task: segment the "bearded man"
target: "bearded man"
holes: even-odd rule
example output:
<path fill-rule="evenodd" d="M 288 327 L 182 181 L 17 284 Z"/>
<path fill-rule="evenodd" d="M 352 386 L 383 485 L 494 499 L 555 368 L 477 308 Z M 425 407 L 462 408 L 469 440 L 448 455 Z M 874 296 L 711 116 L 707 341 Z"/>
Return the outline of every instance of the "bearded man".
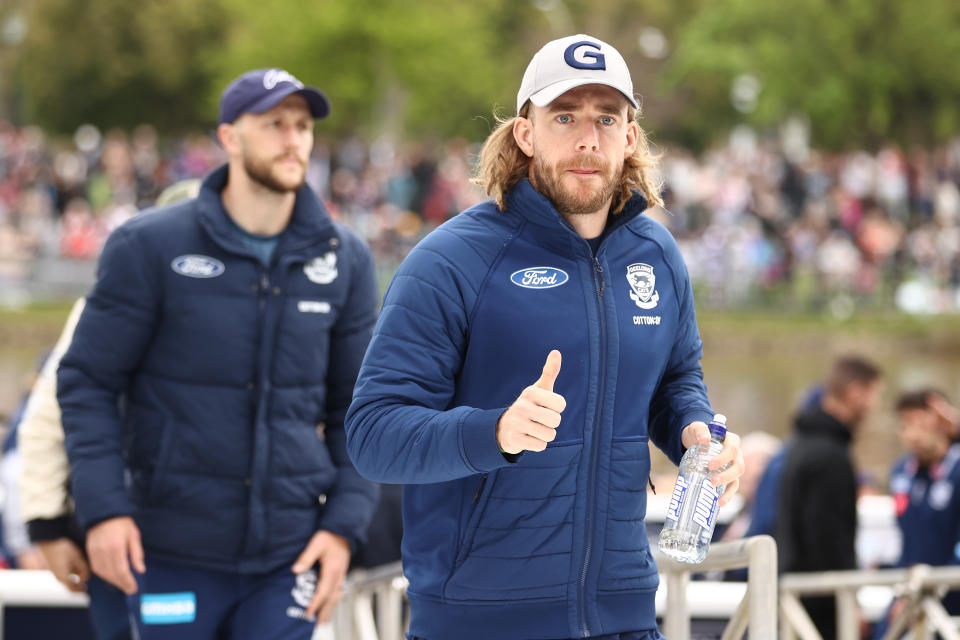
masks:
<path fill-rule="evenodd" d="M 304 182 L 316 121 L 329 113 L 327 97 L 281 69 L 261 69 L 241 75 L 222 93 L 217 134 L 229 161 L 206 178 L 196 198 L 137 216 L 111 235 L 100 259 L 98 278 L 58 372 L 58 391 L 78 518 L 84 529 L 92 572 L 127 593 L 138 638 L 185 640 L 311 638 L 314 618 L 326 620 L 339 597 L 352 550 L 360 542 L 373 511 L 377 488 L 359 476 L 346 455 L 343 421 L 360 363 L 376 318 L 378 294 L 371 252 L 355 234 L 331 220 L 317 195 Z"/>
<path fill-rule="evenodd" d="M 661 201 L 653 177 L 654 160 L 636 118 L 638 106 L 627 65 L 615 48 L 594 37 L 576 35 L 549 42 L 531 59 L 517 95 L 517 115 L 494 130 L 482 150 L 479 180 L 493 199 L 458 215 L 430 234 L 407 257 L 393 280 L 360 373 L 347 420 L 348 450 L 359 471 L 370 479 L 405 484 L 403 559 L 411 606 L 410 637 L 430 640 L 615 638 L 652 640 L 659 638 L 653 601 L 659 580 L 644 528 L 650 440 L 677 462 L 687 447 L 710 440 L 706 423 L 713 417 L 699 365 L 702 349 L 687 270 L 670 232 L 642 212 Z M 734 496 L 743 467 L 737 434 L 728 433 L 723 451 L 710 463 L 716 468 L 731 464 L 712 481 L 728 485 L 720 504 Z"/>

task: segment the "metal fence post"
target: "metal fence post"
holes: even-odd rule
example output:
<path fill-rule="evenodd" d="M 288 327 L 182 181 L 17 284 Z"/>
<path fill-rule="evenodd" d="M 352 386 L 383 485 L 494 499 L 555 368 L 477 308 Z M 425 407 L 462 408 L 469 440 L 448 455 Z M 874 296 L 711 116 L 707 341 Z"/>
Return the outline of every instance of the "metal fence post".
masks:
<path fill-rule="evenodd" d="M 778 625 L 778 564 L 776 543 L 772 537 L 765 535 L 746 539 L 748 554 L 748 583 L 747 596 L 749 600 L 749 627 L 752 638 L 776 638 Z"/>
<path fill-rule="evenodd" d="M 666 636 L 671 640 L 689 640 L 690 620 L 686 593 L 690 575 L 688 571 L 667 573 L 667 585 L 668 591 L 667 610 L 664 617 Z"/>

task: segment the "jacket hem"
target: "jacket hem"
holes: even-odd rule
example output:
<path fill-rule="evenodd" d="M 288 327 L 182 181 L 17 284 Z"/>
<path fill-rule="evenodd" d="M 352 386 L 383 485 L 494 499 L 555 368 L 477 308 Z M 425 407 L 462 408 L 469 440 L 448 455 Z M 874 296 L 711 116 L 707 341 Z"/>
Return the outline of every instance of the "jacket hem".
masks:
<path fill-rule="evenodd" d="M 457 603 L 445 602 L 409 594 L 411 610 L 410 635 L 427 640 L 491 640 L 560 639 L 572 638 L 568 625 L 569 604 L 566 598 L 543 601 L 527 600 Z M 632 631 L 641 631 L 656 628 L 655 597 L 656 589 L 648 589 L 600 593 L 595 600 L 596 610 L 603 625 L 602 630 L 592 630 L 595 635 Z"/>

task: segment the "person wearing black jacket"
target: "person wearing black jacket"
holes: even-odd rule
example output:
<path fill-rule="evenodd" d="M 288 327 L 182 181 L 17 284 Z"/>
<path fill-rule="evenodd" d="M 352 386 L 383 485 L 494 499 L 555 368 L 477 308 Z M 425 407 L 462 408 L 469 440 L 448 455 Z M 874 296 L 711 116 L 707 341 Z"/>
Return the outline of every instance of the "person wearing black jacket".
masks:
<path fill-rule="evenodd" d="M 780 501 L 775 528 L 780 572 L 809 572 L 856 569 L 855 551 L 857 482 L 854 466 L 850 456 L 850 445 L 857 429 L 877 403 L 881 390 L 880 371 L 874 364 L 856 355 L 835 359 L 825 383 L 824 393 L 819 403 L 801 411 L 795 419 L 794 436 L 787 455 L 780 484 Z M 831 596 L 803 598 L 804 605 L 825 640 L 837 637 L 835 599 Z"/>

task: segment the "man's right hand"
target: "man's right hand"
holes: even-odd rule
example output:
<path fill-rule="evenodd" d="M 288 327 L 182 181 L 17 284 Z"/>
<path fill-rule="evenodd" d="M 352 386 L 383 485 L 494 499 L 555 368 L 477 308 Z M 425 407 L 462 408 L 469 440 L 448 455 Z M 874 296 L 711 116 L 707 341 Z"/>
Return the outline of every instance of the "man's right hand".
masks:
<path fill-rule="evenodd" d="M 87 582 L 90 576 L 90 569 L 79 547 L 70 538 L 63 537 L 55 539 L 36 542 L 36 546 L 44 558 L 49 569 L 59 581 L 71 591 L 78 592 L 85 591 Z"/>
<path fill-rule="evenodd" d="M 95 525 L 88 531 L 86 544 L 91 567 L 94 573 L 128 595 L 136 594 L 137 584 L 131 570 L 131 566 L 139 573 L 145 573 L 144 556 L 139 529 L 129 515 L 109 519 Z"/>
<path fill-rule="evenodd" d="M 516 454 L 526 450 L 538 452 L 544 450 L 549 442 L 556 438 L 556 430 L 561 421 L 561 414 L 567 405 L 564 397 L 553 392 L 553 387 L 561 367 L 561 355 L 559 351 L 554 350 L 549 353 L 540 378 L 532 385 L 526 388 L 516 400 L 499 419 L 496 433 L 498 445 L 503 452 L 510 454 Z"/>

